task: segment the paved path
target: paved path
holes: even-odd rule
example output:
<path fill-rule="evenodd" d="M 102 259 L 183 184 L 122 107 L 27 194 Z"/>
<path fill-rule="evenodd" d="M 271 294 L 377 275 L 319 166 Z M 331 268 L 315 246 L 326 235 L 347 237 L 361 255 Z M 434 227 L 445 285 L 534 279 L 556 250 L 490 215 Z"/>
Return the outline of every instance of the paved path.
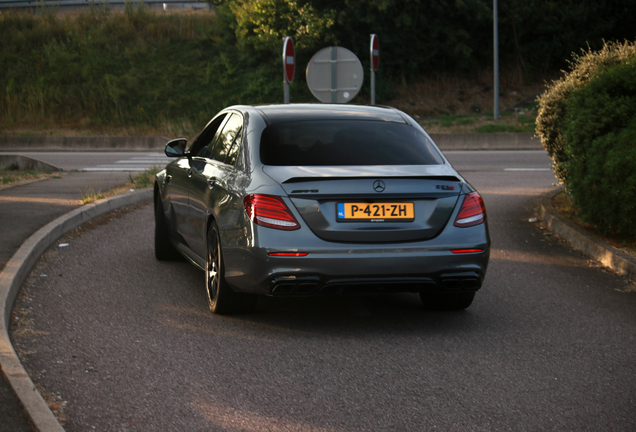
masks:
<path fill-rule="evenodd" d="M 128 173 L 80 172 L 72 172 L 62 175 L 61 177 L 0 190 L 0 225 L 2 232 L 0 247 L 0 270 L 4 268 L 7 262 L 27 238 L 40 228 L 51 221 L 81 205 L 81 200 L 88 191 L 103 191 L 128 181 Z M 0 373 L 0 432 L 17 432 L 34 430 L 4 375 Z"/>

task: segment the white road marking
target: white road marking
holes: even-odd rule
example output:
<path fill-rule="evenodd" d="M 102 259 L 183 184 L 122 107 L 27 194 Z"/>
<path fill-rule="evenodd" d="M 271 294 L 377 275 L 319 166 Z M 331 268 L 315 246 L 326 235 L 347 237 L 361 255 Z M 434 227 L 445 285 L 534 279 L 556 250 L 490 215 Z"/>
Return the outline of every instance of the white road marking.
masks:
<path fill-rule="evenodd" d="M 114 163 L 119 164 L 147 164 L 145 165 L 151 164 L 155 164 L 164 163 L 164 161 L 154 160 L 121 160 Z"/>
<path fill-rule="evenodd" d="M 549 168 L 505 168 L 504 171 L 550 171 L 553 169 Z"/>
<path fill-rule="evenodd" d="M 155 153 L 143 155 L 129 158 L 130 159 L 120 160 L 110 164 L 99 165 L 95 167 L 86 167 L 81 171 L 100 172 L 139 172 L 144 171 L 153 167 L 164 167 L 169 162 L 169 158 L 163 154 Z"/>
<path fill-rule="evenodd" d="M 108 167 L 104 166 L 106 167 L 101 167 L 85 168 L 81 171 L 92 172 L 141 172 L 146 170 L 146 167 Z"/>

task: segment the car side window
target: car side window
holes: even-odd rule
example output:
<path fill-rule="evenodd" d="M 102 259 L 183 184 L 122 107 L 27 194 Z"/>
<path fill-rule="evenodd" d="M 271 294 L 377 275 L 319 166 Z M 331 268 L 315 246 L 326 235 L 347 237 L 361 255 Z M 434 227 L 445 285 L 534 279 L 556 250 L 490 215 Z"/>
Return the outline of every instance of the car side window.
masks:
<path fill-rule="evenodd" d="M 242 117 L 234 112 L 225 124 L 222 131 L 219 135 L 214 149 L 213 158 L 218 161 L 226 163 L 229 163 L 228 156 L 232 154 L 234 142 L 240 135 L 243 123 Z M 240 142 L 236 145 L 240 144 Z"/>
<path fill-rule="evenodd" d="M 206 158 L 211 158 L 215 142 L 221 130 L 220 126 L 221 126 L 228 115 L 224 114 L 214 119 L 199 136 L 192 145 L 190 152 L 193 156 L 205 157 Z"/>
<path fill-rule="evenodd" d="M 239 155 L 239 151 L 241 147 L 242 138 L 243 132 L 242 127 L 237 133 L 229 152 L 228 152 L 225 163 L 231 165 L 235 165 Z"/>

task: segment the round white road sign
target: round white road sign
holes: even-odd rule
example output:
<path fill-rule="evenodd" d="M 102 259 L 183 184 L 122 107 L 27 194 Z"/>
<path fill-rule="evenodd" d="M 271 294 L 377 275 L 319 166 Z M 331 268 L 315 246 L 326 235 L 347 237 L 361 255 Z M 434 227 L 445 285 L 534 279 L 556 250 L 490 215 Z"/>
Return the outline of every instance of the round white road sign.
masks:
<path fill-rule="evenodd" d="M 334 46 L 322 49 L 313 56 L 308 65 L 306 74 L 308 86 L 313 95 L 323 103 L 346 103 L 350 101 L 358 94 L 364 79 L 363 67 L 357 56 L 346 48 Z"/>

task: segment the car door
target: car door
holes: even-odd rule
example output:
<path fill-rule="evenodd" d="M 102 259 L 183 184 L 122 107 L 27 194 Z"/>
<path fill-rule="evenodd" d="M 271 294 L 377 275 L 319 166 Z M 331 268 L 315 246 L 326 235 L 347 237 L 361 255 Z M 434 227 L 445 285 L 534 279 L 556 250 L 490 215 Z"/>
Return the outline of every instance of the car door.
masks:
<path fill-rule="evenodd" d="M 201 164 L 199 169 L 195 169 L 192 176 L 192 186 L 190 190 L 189 205 L 189 220 L 192 225 L 192 230 L 197 236 L 192 241 L 192 250 L 200 257 L 205 257 L 207 221 L 210 214 L 214 216 L 221 231 L 228 227 L 228 219 L 233 219 L 232 203 L 235 202 L 230 191 L 236 188 L 236 170 L 234 166 L 241 143 L 243 120 L 242 116 L 237 112 L 232 112 L 223 124 L 221 132 L 217 134 L 214 141 L 212 153 L 206 158 L 193 158 L 193 165 Z"/>
<path fill-rule="evenodd" d="M 180 245 L 185 243 L 182 234 L 187 228 L 187 219 L 189 212 L 189 190 L 191 181 L 188 172 L 190 165 L 187 157 L 176 159 L 166 167 L 166 196 L 165 201 L 166 205 L 165 210 L 168 214 L 168 219 L 170 226 L 170 231 Z M 173 233 L 177 233 L 176 237 Z"/>
<path fill-rule="evenodd" d="M 185 205 L 180 209 L 179 222 L 176 227 L 180 238 L 180 242 L 186 248 L 181 250 L 196 261 L 196 257 L 193 253 L 198 242 L 198 232 L 194 231 L 194 225 L 191 220 L 190 202 L 194 185 L 193 178 L 196 173 L 204 172 L 206 162 L 212 153 L 214 144 L 224 124 L 228 117 L 226 112 L 217 116 L 211 121 L 208 124 L 195 140 L 191 146 L 186 157 L 179 160 L 179 186 L 185 195 Z"/>

